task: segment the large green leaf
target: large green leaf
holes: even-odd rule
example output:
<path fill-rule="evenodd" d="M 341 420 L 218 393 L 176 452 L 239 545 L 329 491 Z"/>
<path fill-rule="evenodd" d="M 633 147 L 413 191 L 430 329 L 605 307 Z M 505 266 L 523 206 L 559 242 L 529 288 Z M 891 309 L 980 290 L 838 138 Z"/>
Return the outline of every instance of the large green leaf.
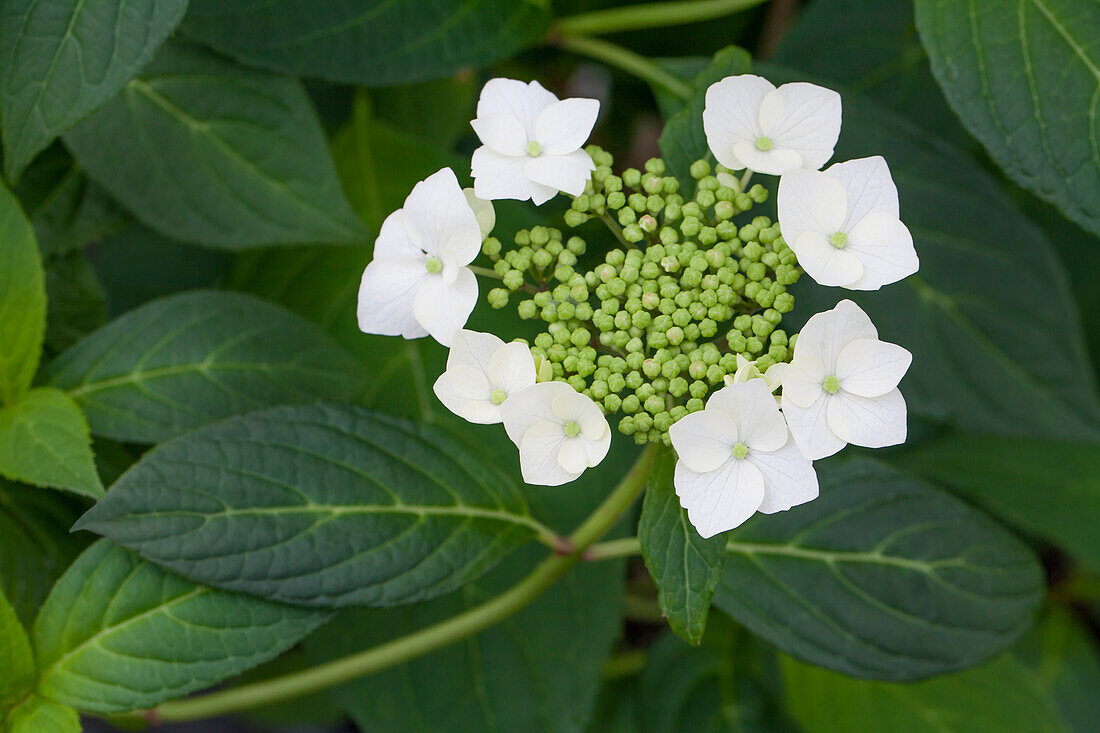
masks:
<path fill-rule="evenodd" d="M 84 252 L 72 251 L 50 259 L 46 264 L 46 287 L 48 298 L 47 323 L 44 352 L 48 357 L 57 355 L 105 324 L 107 319 L 106 296 L 103 286 Z"/>
<path fill-rule="evenodd" d="M 260 4 L 249 0 L 194 0 L 183 28 L 187 34 L 219 50 L 248 62 L 293 74 L 368 86 L 400 84 L 445 76 L 465 67 L 484 65 L 509 56 L 543 37 L 550 19 L 546 1 L 533 0 L 331 0 L 322 4 L 305 0 L 274 0 Z"/>
<path fill-rule="evenodd" d="M 96 499 L 104 493 L 96 471 L 87 424 L 79 408 L 67 394 L 54 388 L 38 388 L 26 393 L 15 403 L 0 409 L 0 474 L 10 479 L 41 486 L 63 489 Z"/>
<path fill-rule="evenodd" d="M 217 683 L 275 656 L 296 643 L 329 617 L 325 613 L 290 607 L 196 585 L 166 572 L 103 539 L 85 551 L 58 582 L 42 608 L 34 627 L 33 641 L 40 672 L 38 692 L 46 697 L 92 712 L 118 712 L 147 708 Z"/>
<path fill-rule="evenodd" d="M 82 729 L 78 713 L 74 708 L 46 698 L 35 695 L 25 700 L 5 718 L 5 733 L 79 733 Z"/>
<path fill-rule="evenodd" d="M 440 429 L 413 424 L 351 406 L 317 405 L 278 408 L 237 418 L 187 434 L 155 448 L 121 478 L 76 526 L 107 536 L 147 558 L 199 582 L 282 601 L 317 606 L 371 605 L 385 606 L 425 599 L 454 589 L 480 576 L 512 548 L 532 537 L 535 524 L 515 481 Z"/>
<path fill-rule="evenodd" d="M 14 609 L 0 590 L 0 660 L 4 660 L 4 672 L 0 679 L 0 722 L 13 704 L 31 690 L 36 679 L 36 667 L 29 639 Z"/>
<path fill-rule="evenodd" d="M 955 111 L 969 130 L 1013 180 L 1052 203 L 1091 232 L 1100 235 L 1100 119 L 1096 118 L 1100 99 L 1100 49 L 1094 41 L 1100 36 L 1100 5 L 1091 0 L 915 0 L 917 21 L 935 75 Z"/>
<path fill-rule="evenodd" d="M 699 644 L 702 639 L 714 590 L 721 577 L 726 555 L 724 537 L 718 536 L 704 540 L 690 523 L 673 487 L 673 475 L 676 459 L 671 450 L 661 452 L 652 469 L 638 526 L 638 535 L 646 565 L 657 586 L 660 606 L 674 632 L 693 644 Z"/>
<path fill-rule="evenodd" d="M 6 187 L 0 184 L 0 405 L 11 403 L 30 386 L 37 369 L 45 332 L 46 304 L 45 278 L 40 255 L 31 226 L 22 211 L 17 200 Z"/>
<path fill-rule="evenodd" d="M 1100 660 L 1095 639 L 1089 628 L 1074 618 L 1070 611 L 1061 607 L 1051 607 L 1040 624 L 1013 649 L 1014 656 L 1032 672 L 1037 689 L 1051 702 L 1068 729 L 1074 733 L 1088 733 L 1094 730 L 1100 715 L 1100 700 L 1094 692 L 1100 688 Z"/>
<path fill-rule="evenodd" d="M 299 82 L 283 77 L 245 69 L 195 47 L 171 42 L 121 93 L 65 135 L 65 141 L 83 168 L 147 225 L 170 237 L 230 249 L 270 244 L 352 242 L 364 237 L 364 230 L 342 195 L 316 114 Z"/>
<path fill-rule="evenodd" d="M 899 453 L 892 459 L 899 465 L 964 494 L 1012 523 L 1065 548 L 1093 569 L 1100 572 L 1100 535 L 1096 530 L 1096 519 L 1100 514 L 1100 444 L 1017 439 L 952 432 Z"/>
<path fill-rule="evenodd" d="M 1042 571 L 1030 551 L 1001 527 L 955 499 L 880 463 L 864 459 L 820 465 L 821 498 L 795 510 L 770 516 L 759 515 L 730 534 L 725 571 L 713 603 L 755 633 L 796 657 L 852 675 L 891 680 L 911 680 L 972 666 L 1004 648 L 1029 627 L 1043 593 Z"/>
<path fill-rule="evenodd" d="M 93 434 L 122 441 L 154 443 L 224 418 L 275 405 L 312 402 L 320 399 L 352 400 L 362 391 L 361 367 L 345 350 L 305 320 L 272 304 L 244 295 L 212 291 L 197 291 L 168 297 L 133 310 L 82 340 L 46 367 L 45 377 L 50 385 L 67 391 L 86 412 Z"/>
<path fill-rule="evenodd" d="M 0 19 L 0 48 L 4 49 L 4 74 L 0 94 L 5 170 L 8 179 L 15 179 L 31 159 L 59 135 L 116 94 L 152 56 L 183 17 L 188 0 L 9 0 Z"/>

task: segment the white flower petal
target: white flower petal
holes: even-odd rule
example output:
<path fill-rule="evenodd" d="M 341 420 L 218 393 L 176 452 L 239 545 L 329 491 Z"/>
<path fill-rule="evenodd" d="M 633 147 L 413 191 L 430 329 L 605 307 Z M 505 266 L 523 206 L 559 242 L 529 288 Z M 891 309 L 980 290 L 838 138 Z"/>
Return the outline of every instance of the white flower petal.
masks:
<path fill-rule="evenodd" d="M 557 458 L 559 464 L 566 472 L 574 474 L 581 474 L 588 466 L 584 445 L 582 440 L 578 438 L 568 438 L 561 443 Z"/>
<path fill-rule="evenodd" d="M 807 351 L 794 358 L 787 369 L 782 382 L 784 399 L 799 407 L 806 408 L 811 406 L 825 395 L 822 385 L 826 375 L 820 361 L 814 352 Z"/>
<path fill-rule="evenodd" d="M 748 461 L 732 459 L 713 471 L 703 473 L 692 471 L 682 460 L 677 463 L 674 475 L 674 485 L 683 507 L 687 510 L 689 519 L 701 536 L 707 538 L 741 525 L 756 512 L 764 499 L 764 479 L 758 468 Z"/>
<path fill-rule="evenodd" d="M 846 442 L 869 448 L 879 448 L 904 443 L 906 436 L 906 405 L 900 390 L 895 389 L 880 397 L 868 398 L 840 391 L 830 402 L 827 409 L 828 423 L 833 433 Z"/>
<path fill-rule="evenodd" d="M 771 83 L 759 76 L 747 74 L 728 77 L 712 85 L 707 89 L 703 114 L 703 125 L 709 148 L 719 163 L 732 170 L 739 170 L 747 166 L 733 153 L 734 144 L 741 142 L 753 144 L 761 135 L 758 119 L 759 107 L 764 97 L 776 88 Z"/>
<path fill-rule="evenodd" d="M 845 287 L 860 290 L 876 290 L 885 285 L 896 282 L 918 271 L 919 260 L 914 247 L 912 236 L 907 227 L 892 214 L 882 212 L 868 214 L 849 232 L 847 250 L 858 256 L 863 264 L 864 270 L 861 277 Z"/>
<path fill-rule="evenodd" d="M 599 114 L 600 104 L 598 100 L 582 98 L 570 98 L 551 104 L 539 114 L 535 127 L 535 138 L 541 146 L 542 154 L 557 155 L 564 155 L 578 150 L 584 145 L 591 133 Z"/>
<path fill-rule="evenodd" d="M 799 152 L 789 148 L 773 147 L 766 151 L 759 150 L 754 143 L 746 142 L 735 142 L 732 147 L 733 155 L 749 170 L 770 175 L 781 175 L 791 171 L 801 169 L 803 165 L 803 157 Z"/>
<path fill-rule="evenodd" d="M 486 372 L 492 388 L 502 390 L 509 396 L 535 384 L 536 376 L 534 361 L 529 347 L 522 343 L 514 342 L 500 346 L 490 358 Z"/>
<path fill-rule="evenodd" d="M 827 173 L 807 170 L 796 170 L 783 175 L 780 180 L 777 197 L 777 210 L 781 233 L 788 244 L 795 242 L 802 233 L 812 230 L 828 238 L 842 229 L 848 204 L 847 195 L 841 183 Z"/>
<path fill-rule="evenodd" d="M 778 451 L 770 453 L 759 453 L 751 455 L 749 460 L 758 468 L 763 476 L 765 488 L 764 497 L 758 511 L 769 514 L 786 510 L 817 498 L 819 494 L 819 485 L 817 475 L 810 460 L 804 457 L 792 439 Z"/>
<path fill-rule="evenodd" d="M 834 247 L 826 236 L 816 231 L 803 231 L 794 241 L 789 243 L 803 269 L 820 285 L 849 287 L 863 276 L 864 265 L 857 255 L 847 249 Z"/>
<path fill-rule="evenodd" d="M 759 123 L 763 134 L 772 139 L 774 147 L 796 150 L 802 157 L 802 166 L 816 170 L 825 164 L 832 155 L 840 132 L 842 117 L 842 107 L 840 95 L 834 91 L 811 83 L 795 82 L 782 85 L 760 102 Z"/>
<path fill-rule="evenodd" d="M 419 243 L 413 242 L 405 223 L 406 214 L 401 208 L 387 216 L 382 225 L 378 236 L 375 241 L 373 253 L 374 258 L 390 257 L 407 258 L 418 258 L 423 262 L 427 257 L 424 253 Z M 430 253 L 435 254 L 434 242 Z"/>
<path fill-rule="evenodd" d="M 452 283 L 447 284 L 441 276 L 432 276 L 423 282 L 417 292 L 414 301 L 414 314 L 417 320 L 430 335 L 443 345 L 449 346 L 457 331 L 463 327 L 475 307 L 478 295 L 478 287 L 476 278 L 471 271 L 465 268 L 459 268 L 456 280 Z"/>
<path fill-rule="evenodd" d="M 570 385 L 555 380 L 536 384 L 509 396 L 501 407 L 504 425 L 509 438 L 518 446 L 525 432 L 537 423 L 546 421 L 559 424 L 563 422 L 553 411 L 551 407 L 552 401 L 558 396 L 567 392 L 576 393 Z"/>
<path fill-rule="evenodd" d="M 571 389 L 554 396 L 551 402 L 551 409 L 557 418 L 563 423 L 576 422 L 583 435 L 590 440 L 600 440 L 610 432 L 610 428 L 602 411 L 592 399 Z"/>
<path fill-rule="evenodd" d="M 448 371 L 458 366 L 464 366 L 473 368 L 484 374 L 488 374 L 490 361 L 495 353 L 506 344 L 494 334 L 480 332 L 467 329 L 461 329 L 456 333 L 449 350 L 446 367 Z"/>
<path fill-rule="evenodd" d="M 560 425 L 552 422 L 542 421 L 534 424 L 523 434 L 519 442 L 520 463 L 523 480 L 527 483 L 535 485 L 556 486 L 572 481 L 580 475 L 580 471 L 572 472 L 565 469 L 560 462 L 561 447 L 568 440 Z"/>
<path fill-rule="evenodd" d="M 483 373 L 477 369 L 467 366 L 449 367 L 435 382 L 433 390 L 442 404 L 453 413 L 473 423 L 482 424 L 493 424 L 501 422 L 500 408 L 490 400 L 491 388 Z"/>
<path fill-rule="evenodd" d="M 597 439 L 590 439 L 582 432 L 580 439 L 585 452 L 586 460 L 588 467 L 595 467 L 605 458 L 609 450 L 612 438 L 612 434 L 609 426 L 604 418 L 604 423 L 607 427 L 602 436 Z"/>
<path fill-rule="evenodd" d="M 528 134 L 523 122 L 513 114 L 490 114 L 471 121 L 471 125 L 481 142 L 491 149 L 505 156 L 521 156 L 527 154 Z"/>
<path fill-rule="evenodd" d="M 885 159 L 879 155 L 834 164 L 824 171 L 833 177 L 844 187 L 848 202 L 848 215 L 843 230 L 848 232 L 854 224 L 868 214 L 874 212 L 881 212 L 891 214 L 897 219 L 900 215 L 898 193 Z"/>
<path fill-rule="evenodd" d="M 828 405 L 835 397 L 826 395 L 807 408 L 797 407 L 785 394 L 782 399 L 782 409 L 798 448 L 805 457 L 811 460 L 816 460 L 835 454 L 845 446 L 846 442 L 834 434 L 830 428 L 827 417 Z"/>
<path fill-rule="evenodd" d="M 844 391 L 863 397 L 879 397 L 896 388 L 912 363 L 912 354 L 904 348 L 895 344 L 872 339 L 856 339 L 843 348 L 837 360 L 836 375 Z"/>
<path fill-rule="evenodd" d="M 524 165 L 524 174 L 532 181 L 543 186 L 575 196 L 582 194 L 595 166 L 588 152 L 582 150 L 578 150 L 566 155 L 545 154 L 532 158 L 528 158 Z M 546 200 L 539 201 L 533 195 L 532 200 L 538 205 Z"/>
<path fill-rule="evenodd" d="M 734 424 L 738 440 L 754 451 L 775 451 L 782 447 L 788 440 L 788 429 L 774 398 L 763 379 L 753 379 L 746 382 L 735 384 L 717 391 L 709 399 L 703 413 L 716 412 L 724 413 Z M 691 465 L 694 470 L 711 470 Z"/>
<path fill-rule="evenodd" d="M 481 92 L 476 112 L 479 118 L 495 114 L 508 114 L 517 118 L 528 132 L 528 137 L 533 138 L 536 120 L 544 108 L 558 101 L 557 97 L 545 89 L 535 80 L 529 84 L 512 79 L 496 78 L 487 82 Z"/>
<path fill-rule="evenodd" d="M 790 363 L 780 362 L 769 367 L 764 374 L 764 379 L 772 393 L 782 386 L 784 380 L 789 371 Z"/>
<path fill-rule="evenodd" d="M 480 251 L 482 240 L 480 226 L 451 168 L 444 168 L 416 184 L 406 200 L 403 208 L 405 226 L 414 242 L 427 251 L 439 257 L 446 255 L 454 258 L 461 266 L 470 263 Z"/>
<path fill-rule="evenodd" d="M 715 470 L 731 459 L 733 447 L 740 441 L 736 424 L 730 416 L 723 411 L 706 409 L 684 416 L 669 428 L 669 436 L 681 463 L 697 472 L 707 472 Z"/>
<path fill-rule="evenodd" d="M 862 309 L 852 301 L 846 299 L 839 302 L 833 309 L 816 314 L 809 319 L 798 334 L 795 349 L 795 358 L 806 352 L 813 352 L 821 362 L 826 374 L 835 374 L 836 362 L 840 352 L 847 344 L 856 339 L 878 339 L 878 333 L 870 319 Z"/>
<path fill-rule="evenodd" d="M 370 262 L 363 275 L 358 297 L 357 313 L 359 328 L 366 333 L 400 336 L 410 339 L 424 337 L 429 332 L 415 319 L 414 306 L 417 293 L 423 284 L 431 275 L 427 272 L 423 259 L 408 257 L 384 257 Z"/>
<path fill-rule="evenodd" d="M 491 201 L 478 198 L 473 188 L 464 188 L 463 191 L 479 225 L 483 239 L 488 238 L 495 226 L 496 220 L 495 210 Z"/>
<path fill-rule="evenodd" d="M 504 156 L 483 145 L 474 151 L 471 161 L 471 167 L 476 197 L 488 200 L 510 199 L 527 200 L 537 197 L 541 201 L 545 201 L 556 193 L 554 189 L 531 182 L 524 172 L 524 164 L 530 159 L 528 155 L 518 156 Z"/>

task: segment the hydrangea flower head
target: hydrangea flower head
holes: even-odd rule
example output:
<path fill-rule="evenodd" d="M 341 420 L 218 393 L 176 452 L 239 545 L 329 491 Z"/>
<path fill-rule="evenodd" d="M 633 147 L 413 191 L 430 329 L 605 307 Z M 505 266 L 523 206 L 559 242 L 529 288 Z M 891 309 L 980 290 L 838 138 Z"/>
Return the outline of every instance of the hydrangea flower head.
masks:
<path fill-rule="evenodd" d="M 582 148 L 591 133 L 599 112 L 599 101 L 591 99 L 575 98 L 560 100 L 535 81 L 528 84 L 515 80 L 498 78 L 489 81 L 483 88 L 477 107 L 477 118 L 470 123 L 483 145 L 474 152 L 471 164 L 478 198 L 531 200 L 539 206 L 561 191 L 576 196 L 583 192 L 595 165 L 590 155 Z"/>

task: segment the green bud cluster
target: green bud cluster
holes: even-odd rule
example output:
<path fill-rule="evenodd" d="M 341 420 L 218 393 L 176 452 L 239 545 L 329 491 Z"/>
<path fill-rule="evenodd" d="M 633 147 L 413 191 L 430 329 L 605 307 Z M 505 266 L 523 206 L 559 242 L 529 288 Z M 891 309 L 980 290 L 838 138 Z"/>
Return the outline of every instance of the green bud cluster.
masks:
<path fill-rule="evenodd" d="M 578 227 L 593 218 L 601 219 L 619 239 L 620 245 L 593 259 L 584 240 L 545 226 L 517 232 L 514 247 L 503 252 L 499 240 L 487 239 L 484 248 L 504 286 L 488 292 L 492 307 L 505 308 L 513 292 L 524 291 L 517 307 L 521 318 L 542 320 L 547 325 L 530 346 L 535 359 L 548 361 L 554 379 L 566 382 L 601 405 L 606 413 L 622 413 L 618 428 L 637 442 L 668 442 L 668 428 L 685 414 L 702 409 L 708 396 L 736 371 L 738 354 L 755 362 L 760 371 L 790 359 L 793 341 L 781 327 L 782 315 L 792 310 L 795 301 L 787 289 L 802 274 L 794 254 L 780 236 L 778 225 L 765 216 L 750 216 L 753 206 L 766 200 L 769 192 L 757 183 L 746 191 L 720 166 L 713 174 L 707 161 L 697 161 L 690 167 L 696 190 L 690 199 L 681 194 L 679 180 L 667 175 L 664 160 L 651 158 L 641 170 L 629 168 L 618 175 L 612 172 L 612 155 L 593 145 L 587 149 L 597 166 L 583 193 L 574 198 L 564 220 L 569 227 Z"/>

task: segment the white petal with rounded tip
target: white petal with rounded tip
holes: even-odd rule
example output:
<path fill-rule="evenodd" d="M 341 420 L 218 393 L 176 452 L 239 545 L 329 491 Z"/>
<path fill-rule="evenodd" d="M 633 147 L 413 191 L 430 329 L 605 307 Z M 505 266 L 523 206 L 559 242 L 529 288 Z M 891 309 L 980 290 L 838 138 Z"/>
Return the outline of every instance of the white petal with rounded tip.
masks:
<path fill-rule="evenodd" d="M 833 149 L 839 137 L 842 119 L 842 107 L 840 95 L 835 91 L 806 82 L 795 82 L 782 85 L 763 99 L 760 104 L 759 121 L 763 134 L 771 138 L 775 146 L 795 150 L 801 154 L 804 166 L 815 170 L 824 165 L 833 154 Z"/>
<path fill-rule="evenodd" d="M 492 388 L 504 391 L 507 395 L 511 395 L 535 384 L 536 380 L 534 361 L 529 348 L 521 343 L 513 342 L 499 347 L 491 357 L 487 366 L 486 373 Z"/>
<path fill-rule="evenodd" d="M 491 388 L 483 373 L 469 366 L 450 367 L 436 381 L 433 387 L 434 392 L 442 404 L 453 413 L 473 423 L 482 424 L 493 424 L 501 422 L 499 406 L 493 404 L 490 398 Z"/>
<path fill-rule="evenodd" d="M 778 219 L 784 240 L 789 244 L 795 242 L 800 235 L 807 231 L 814 231 L 828 237 L 841 230 L 848 204 L 847 195 L 840 182 L 828 174 L 817 171 L 796 170 L 783 175 L 779 184 L 777 198 Z"/>
<path fill-rule="evenodd" d="M 491 201 L 478 198 L 473 188 L 464 188 L 462 192 L 466 195 L 467 201 L 474 213 L 479 225 L 483 239 L 488 238 L 495 226 L 496 220 L 495 209 Z"/>
<path fill-rule="evenodd" d="M 470 263 L 480 250 L 482 240 L 477 220 L 452 170 L 444 168 L 416 184 L 407 198 L 403 209 L 405 225 L 414 243 L 431 253 L 433 244 L 436 256 L 450 255 L 463 265 Z"/>
<path fill-rule="evenodd" d="M 693 471 L 682 461 L 677 462 L 674 475 L 674 486 L 692 524 L 703 538 L 708 538 L 741 525 L 756 512 L 764 498 L 764 479 L 758 468 L 746 460 L 729 460 L 716 470 L 702 473 Z"/>
<path fill-rule="evenodd" d="M 553 196 L 557 191 L 530 181 L 524 173 L 524 165 L 530 156 L 503 156 L 483 145 L 474 151 L 471 161 L 471 169 L 474 180 L 474 190 L 477 197 L 488 200 L 510 199 L 527 200 L 535 196 L 542 200 Z"/>
<path fill-rule="evenodd" d="M 760 136 L 758 117 L 760 103 L 767 94 L 775 89 L 774 85 L 759 76 L 747 74 L 728 77 L 710 86 L 706 91 L 703 115 L 703 125 L 709 148 L 719 163 L 732 170 L 740 170 L 746 166 L 733 152 L 734 144 L 741 142 L 754 143 Z"/>
<path fill-rule="evenodd" d="M 835 435 L 830 428 L 827 418 L 827 409 L 834 396 L 825 396 L 815 402 L 808 408 L 797 407 L 785 394 L 782 399 L 782 408 L 798 448 L 805 457 L 811 460 L 817 460 L 834 454 L 839 451 L 846 445 L 845 441 Z"/>
<path fill-rule="evenodd" d="M 512 395 L 501 405 L 504 425 L 509 438 L 518 446 L 525 432 L 534 424 L 545 421 L 561 424 L 562 420 L 554 413 L 551 407 L 552 401 L 558 396 L 567 392 L 577 393 L 571 386 L 562 382 L 552 381 L 535 384 Z"/>
<path fill-rule="evenodd" d="M 586 460 L 589 467 L 593 467 L 599 464 L 606 456 L 610 448 L 612 437 L 610 426 L 608 425 L 602 436 L 597 439 L 589 439 L 586 437 L 582 437 L 581 441 L 585 451 Z"/>
<path fill-rule="evenodd" d="M 476 277 L 467 268 L 461 268 L 455 281 L 448 285 L 440 276 L 431 276 L 422 283 L 416 294 L 414 301 L 414 314 L 418 322 L 441 344 L 449 347 L 457 331 L 464 326 L 476 304 L 478 293 Z"/>
<path fill-rule="evenodd" d="M 532 138 L 536 120 L 544 108 L 558 101 L 556 96 L 544 88 L 535 80 L 529 84 L 512 79 L 496 78 L 487 82 L 481 92 L 476 112 L 479 118 L 495 114 L 508 114 L 517 117 Z"/>
<path fill-rule="evenodd" d="M 416 296 L 423 283 L 431 276 L 425 268 L 425 259 L 392 256 L 374 260 L 365 268 L 358 296 L 357 313 L 359 328 L 366 333 L 400 336 L 410 339 L 424 337 L 429 332 L 415 319 L 414 308 Z"/>
<path fill-rule="evenodd" d="M 837 361 L 836 374 L 844 391 L 863 397 L 879 397 L 896 388 L 912 363 L 912 353 L 898 345 L 873 339 L 855 339 L 842 349 Z"/>
<path fill-rule="evenodd" d="M 869 213 L 880 212 L 892 214 L 896 218 L 900 216 L 898 193 L 885 159 L 880 155 L 833 164 L 824 172 L 835 178 L 844 188 L 847 195 L 848 205 L 847 219 L 842 230 L 847 231 L 857 222 Z"/>
<path fill-rule="evenodd" d="M 777 389 L 781 387 L 789 371 L 790 363 L 780 362 L 769 367 L 764 374 L 764 379 L 768 386 L 773 392 Z"/>
<path fill-rule="evenodd" d="M 588 152 L 582 150 L 578 150 L 566 155 L 554 155 L 544 154 L 527 160 L 524 165 L 524 173 L 532 182 L 575 196 L 582 194 L 595 166 Z M 536 204 L 542 203 L 532 197 Z"/>
<path fill-rule="evenodd" d="M 829 427 L 839 438 L 853 444 L 870 448 L 879 448 L 904 443 L 906 436 L 906 405 L 900 390 L 895 389 L 879 397 L 867 398 L 842 392 L 830 401 L 827 411 Z"/>
<path fill-rule="evenodd" d="M 598 116 L 600 107 L 599 100 L 582 98 L 570 98 L 551 104 L 539 114 L 535 127 L 535 138 L 541 146 L 543 154 L 564 155 L 576 151 L 582 147 L 589 138 Z"/>
<path fill-rule="evenodd" d="M 542 421 L 534 424 L 524 432 L 519 442 L 520 464 L 523 479 L 527 484 L 553 486 L 560 485 L 573 480 L 579 476 L 580 472 L 572 472 L 565 469 L 559 461 L 562 445 L 568 440 L 558 423 Z"/>
<path fill-rule="evenodd" d="M 461 329 L 456 333 L 449 350 L 446 368 L 450 370 L 458 366 L 464 366 L 473 368 L 484 374 L 488 373 L 490 361 L 495 353 L 506 344 L 494 334 L 480 332 L 467 329 Z"/>
<path fill-rule="evenodd" d="M 877 331 L 867 314 L 852 301 L 846 299 L 839 302 L 833 309 L 815 314 L 806 323 L 798 334 L 795 349 L 795 359 L 803 352 L 812 352 L 817 355 L 826 373 L 835 373 L 836 362 L 840 352 L 847 344 L 856 339 L 878 339 Z"/>
<path fill-rule="evenodd" d="M 482 144 L 503 155 L 510 156 L 527 155 L 528 135 L 523 123 L 515 116 L 511 114 L 493 114 L 482 117 L 478 117 L 470 123 Z"/>
<path fill-rule="evenodd" d="M 419 258 L 422 262 L 427 259 L 419 244 L 412 241 L 410 234 L 405 224 L 406 213 L 399 209 L 387 216 L 382 225 L 378 236 L 375 241 L 373 254 L 374 258 L 392 257 L 407 258 Z M 433 242 L 429 253 L 433 254 L 437 251 Z"/>
<path fill-rule="evenodd" d="M 853 283 L 846 286 L 851 289 L 864 290 L 876 290 L 885 285 L 896 282 L 918 271 L 919 260 L 914 247 L 912 236 L 907 227 L 893 215 L 883 212 L 869 214 L 857 223 L 849 234 L 849 243 L 847 249 L 860 258 L 864 268 L 862 276 Z"/>
<path fill-rule="evenodd" d="M 601 441 L 610 435 L 610 426 L 600 407 L 593 402 L 592 405 L 593 409 L 587 410 L 578 418 L 578 423 L 581 428 L 581 434 L 589 441 Z"/>
<path fill-rule="evenodd" d="M 803 231 L 790 245 L 803 269 L 820 285 L 829 286 L 849 286 L 863 276 L 864 266 L 860 259 L 852 252 L 847 249 L 834 247 L 826 236 L 816 231 Z"/>
<path fill-rule="evenodd" d="M 763 475 L 765 487 L 764 498 L 758 511 L 769 514 L 786 510 L 817 498 L 819 494 L 819 485 L 817 475 L 810 460 L 804 457 L 792 438 L 784 447 L 775 452 L 752 454 L 750 459 Z"/>
<path fill-rule="evenodd" d="M 576 438 L 568 438 L 562 442 L 559 450 L 557 459 L 560 466 L 567 472 L 575 474 L 581 474 L 588 466 L 583 440 Z"/>
<path fill-rule="evenodd" d="M 769 389 L 763 379 L 753 379 L 746 382 L 731 385 L 715 392 L 708 400 L 704 413 L 717 411 L 724 414 L 734 423 L 738 441 L 744 443 L 754 451 L 776 451 L 786 443 L 788 436 L 787 426 Z M 711 470 L 691 465 L 694 470 Z"/>
<path fill-rule="evenodd" d="M 715 470 L 731 458 L 733 448 L 739 440 L 736 423 L 725 412 L 707 409 L 684 416 L 669 428 L 669 436 L 681 462 L 696 472 L 707 472 Z"/>
<path fill-rule="evenodd" d="M 815 354 L 808 352 L 801 355 L 796 356 L 787 369 L 783 381 L 783 398 L 798 407 L 808 408 L 825 395 L 822 385 L 826 375 L 822 366 Z"/>
<path fill-rule="evenodd" d="M 753 171 L 770 175 L 781 175 L 794 170 L 801 169 L 803 165 L 803 157 L 798 151 L 782 147 L 774 147 L 767 151 L 759 151 L 754 142 L 738 142 L 733 144 L 732 149 L 734 156 L 742 163 L 743 167 Z"/>

